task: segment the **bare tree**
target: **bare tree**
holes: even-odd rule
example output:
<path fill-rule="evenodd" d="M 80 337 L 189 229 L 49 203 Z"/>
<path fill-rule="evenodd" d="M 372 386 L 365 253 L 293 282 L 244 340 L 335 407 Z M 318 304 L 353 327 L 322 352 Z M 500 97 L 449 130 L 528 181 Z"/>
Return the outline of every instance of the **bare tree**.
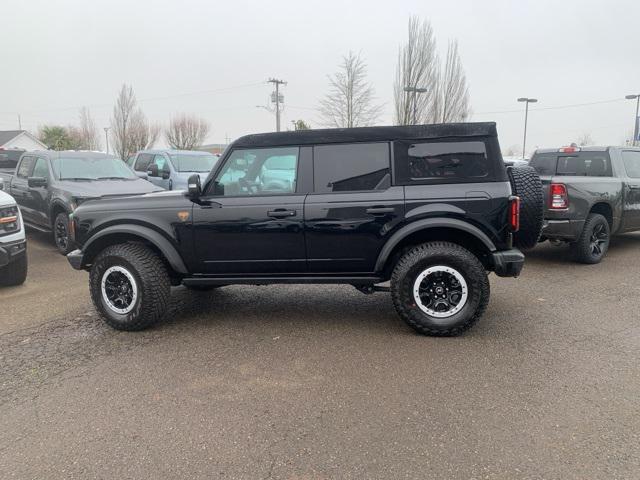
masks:
<path fill-rule="evenodd" d="M 521 157 L 522 155 L 522 151 L 521 146 L 517 145 L 512 145 L 506 149 L 503 153 L 504 156 L 511 157 Z"/>
<path fill-rule="evenodd" d="M 373 87 L 366 80 L 366 65 L 360 54 L 348 53 L 339 67 L 339 71 L 329 77 L 330 91 L 320 102 L 319 112 L 324 125 L 331 127 L 348 128 L 371 125 L 378 121 L 383 106 L 375 104 L 375 93 Z"/>
<path fill-rule="evenodd" d="M 185 150 L 192 150 L 201 145 L 209 132 L 210 126 L 207 121 L 194 115 L 180 114 L 170 120 L 169 126 L 165 131 L 165 136 L 167 143 L 176 149 Z"/>
<path fill-rule="evenodd" d="M 459 55 L 458 48 L 458 44 L 455 40 L 449 42 L 445 62 L 443 67 L 439 72 L 433 107 L 433 112 L 436 123 L 447 123 L 463 121 L 468 117 L 470 112 L 469 101 L 469 94 L 466 80 L 466 76 Z"/>
<path fill-rule="evenodd" d="M 111 128 L 113 141 L 114 151 L 124 160 L 139 150 L 152 147 L 159 137 L 161 129 L 160 125 L 150 125 L 142 110 L 137 105 L 137 101 L 135 95 L 131 86 L 123 84 L 114 107 L 113 116 L 111 120 Z"/>
<path fill-rule="evenodd" d="M 83 149 L 90 150 L 99 150 L 101 145 L 100 136 L 98 129 L 91 115 L 90 110 L 86 107 L 82 107 L 79 112 L 80 122 L 79 128 L 80 138 L 80 143 Z"/>
<path fill-rule="evenodd" d="M 406 125 L 414 123 L 431 123 L 435 120 L 434 109 L 434 102 L 436 98 L 436 84 L 439 66 L 433 29 L 427 20 L 421 21 L 417 16 L 412 16 L 408 23 L 408 40 L 406 44 L 400 47 L 394 85 L 395 123 L 401 125 Z M 404 89 L 408 88 L 427 88 L 426 92 L 422 93 L 409 92 Z"/>
<path fill-rule="evenodd" d="M 595 142 L 590 132 L 583 132 L 578 138 L 577 142 L 576 140 L 577 145 L 581 146 L 585 146 L 594 145 Z"/>

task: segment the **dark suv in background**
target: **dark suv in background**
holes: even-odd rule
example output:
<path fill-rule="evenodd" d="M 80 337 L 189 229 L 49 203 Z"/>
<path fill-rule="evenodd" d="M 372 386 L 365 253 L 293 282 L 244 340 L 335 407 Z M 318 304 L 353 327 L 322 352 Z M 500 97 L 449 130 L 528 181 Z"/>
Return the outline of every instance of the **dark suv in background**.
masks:
<path fill-rule="evenodd" d="M 552 149 L 537 149 L 529 164 L 540 174 L 546 198 L 545 221 L 541 239 L 569 243 L 576 261 L 592 264 L 600 262 L 608 250 L 611 235 L 640 230 L 640 148 L 611 146 L 601 147 L 576 147 L 572 146 Z"/>
<path fill-rule="evenodd" d="M 90 270 L 90 293 L 97 310 L 114 329 L 137 330 L 153 325 L 165 313 L 172 284 L 202 290 L 233 284 L 320 283 L 350 284 L 366 294 L 385 289 L 377 284 L 388 281 L 398 315 L 419 332 L 432 335 L 456 335 L 472 326 L 482 315 L 489 301 L 488 270 L 502 276 L 519 276 L 525 257 L 513 245 L 536 243 L 542 222 L 542 197 L 538 176 L 528 167 L 507 172 L 501 158 L 495 123 L 458 124 L 298 131 L 244 136 L 233 143 L 203 184 L 199 175 L 191 176 L 187 191 L 88 201 L 74 211 L 71 225 L 79 248 L 67 256 L 73 268 Z"/>

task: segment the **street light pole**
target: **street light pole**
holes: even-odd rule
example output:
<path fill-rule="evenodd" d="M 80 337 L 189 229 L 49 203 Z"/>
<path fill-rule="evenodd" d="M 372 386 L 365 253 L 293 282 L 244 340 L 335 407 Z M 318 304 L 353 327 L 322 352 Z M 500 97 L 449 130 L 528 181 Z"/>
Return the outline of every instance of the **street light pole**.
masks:
<path fill-rule="evenodd" d="M 640 94 L 636 94 L 634 95 L 626 95 L 625 98 L 631 100 L 636 99 L 636 108 L 634 120 L 634 127 L 633 131 L 634 131 L 633 137 L 632 146 L 636 146 L 638 140 L 638 136 L 640 135 L 639 127 L 639 123 L 638 116 L 640 112 Z"/>
<path fill-rule="evenodd" d="M 105 135 L 106 149 L 106 153 L 109 154 L 109 149 L 108 132 L 110 128 L 111 127 L 104 127 Z M 125 158 L 124 160 L 126 160 Z"/>
<path fill-rule="evenodd" d="M 533 98 L 522 97 L 517 99 L 518 102 L 525 102 L 525 113 L 524 130 L 523 143 L 522 158 L 525 159 L 526 151 L 527 126 L 528 122 L 528 115 L 529 103 L 535 103 L 539 100 Z"/>
<path fill-rule="evenodd" d="M 414 125 L 417 124 L 417 93 L 425 93 L 428 91 L 427 88 L 423 88 L 407 86 L 403 88 L 405 92 L 413 93 L 412 97 L 413 107 L 413 117 L 412 122 Z"/>

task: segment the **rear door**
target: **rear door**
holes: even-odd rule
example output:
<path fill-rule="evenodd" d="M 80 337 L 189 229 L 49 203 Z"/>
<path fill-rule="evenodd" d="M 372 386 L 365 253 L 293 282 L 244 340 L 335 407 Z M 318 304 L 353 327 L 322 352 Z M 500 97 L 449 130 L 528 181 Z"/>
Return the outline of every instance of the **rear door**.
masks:
<path fill-rule="evenodd" d="M 624 207 L 623 218 L 623 226 L 624 230 L 636 230 L 640 229 L 640 151 L 632 150 L 623 150 L 621 154 L 626 175 L 626 183 L 623 203 Z"/>
<path fill-rule="evenodd" d="M 51 177 L 49 169 L 48 160 L 38 156 L 35 161 L 34 167 L 30 176 L 45 179 L 47 183 L 43 186 L 37 187 L 29 187 L 28 192 L 29 203 L 32 211 L 34 223 L 43 227 L 48 228 L 52 226 L 49 217 L 49 203 L 48 199 Z"/>
<path fill-rule="evenodd" d="M 29 196 L 28 177 L 31 176 L 35 163 L 35 157 L 30 155 L 23 155 L 16 169 L 16 173 L 11 180 L 11 184 L 10 193 L 14 198 L 20 207 L 22 215 L 25 221 L 29 223 L 36 223 L 32 204 L 29 200 Z"/>
<path fill-rule="evenodd" d="M 304 209 L 308 269 L 312 273 L 373 273 L 378 254 L 391 232 L 404 215 L 404 189 L 400 186 L 391 186 L 390 144 L 386 142 L 322 145 L 313 147 L 313 193 L 307 196 Z"/>

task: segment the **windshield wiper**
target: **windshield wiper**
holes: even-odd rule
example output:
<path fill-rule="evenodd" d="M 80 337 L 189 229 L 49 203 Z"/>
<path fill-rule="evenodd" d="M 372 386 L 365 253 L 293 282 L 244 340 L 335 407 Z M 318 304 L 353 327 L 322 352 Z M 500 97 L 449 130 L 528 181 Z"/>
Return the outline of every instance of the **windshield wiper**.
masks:
<path fill-rule="evenodd" d="M 104 177 L 97 177 L 96 180 L 128 180 L 131 178 L 119 176 L 106 176 Z"/>
<path fill-rule="evenodd" d="M 60 178 L 61 181 L 65 180 L 76 181 L 91 181 L 95 180 L 93 178 L 79 177 L 66 177 L 64 178 Z"/>

